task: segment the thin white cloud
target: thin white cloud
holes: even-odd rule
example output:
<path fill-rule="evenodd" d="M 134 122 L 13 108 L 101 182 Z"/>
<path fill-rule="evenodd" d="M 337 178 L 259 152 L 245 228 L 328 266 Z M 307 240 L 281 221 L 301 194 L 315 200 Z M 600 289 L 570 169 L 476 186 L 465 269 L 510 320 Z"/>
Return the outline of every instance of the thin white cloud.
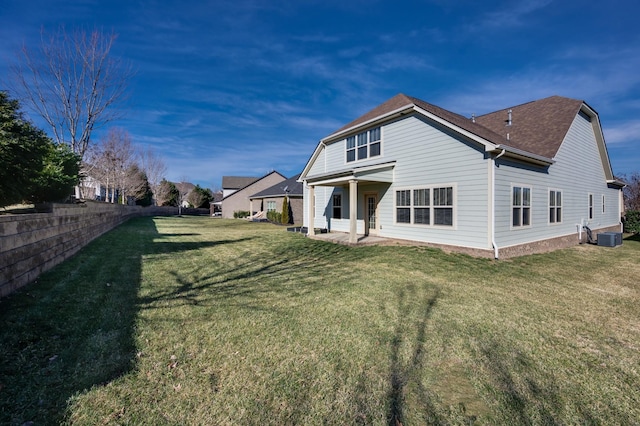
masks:
<path fill-rule="evenodd" d="M 640 120 L 636 119 L 617 123 L 615 125 L 603 126 L 603 132 L 605 135 L 606 142 L 608 146 L 617 145 L 627 145 L 640 146 Z"/>
<path fill-rule="evenodd" d="M 511 1 L 503 2 L 500 8 L 479 16 L 478 20 L 471 23 L 467 24 L 466 29 L 470 32 L 477 32 L 489 30 L 504 30 L 505 28 L 522 26 L 529 24 L 524 19 L 530 14 L 544 8 L 550 4 L 554 0 L 527 0 L 529 1 L 515 2 Z"/>

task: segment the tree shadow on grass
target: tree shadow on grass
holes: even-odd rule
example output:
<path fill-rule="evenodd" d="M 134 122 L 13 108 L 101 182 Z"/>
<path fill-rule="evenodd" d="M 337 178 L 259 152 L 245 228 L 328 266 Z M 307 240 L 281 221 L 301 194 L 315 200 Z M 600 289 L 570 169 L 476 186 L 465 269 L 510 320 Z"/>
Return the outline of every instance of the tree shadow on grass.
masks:
<path fill-rule="evenodd" d="M 394 335 L 391 342 L 390 367 L 390 390 L 388 396 L 388 411 L 387 418 L 389 426 L 396 426 L 405 422 L 405 392 L 407 385 L 411 382 L 417 387 L 422 408 L 428 416 L 430 423 L 437 424 L 442 420 L 438 415 L 430 396 L 421 379 L 421 370 L 424 364 L 425 346 L 427 339 L 426 331 L 428 323 L 439 296 L 439 289 L 435 288 L 431 295 L 427 291 L 419 306 L 420 315 L 416 326 L 404 315 L 412 311 L 407 300 L 406 292 L 404 288 L 398 291 L 398 312 L 400 316 L 395 328 Z M 412 345 L 411 357 L 405 361 L 401 354 L 401 349 L 404 343 Z M 410 336 L 410 332 L 415 332 L 415 337 Z M 408 297 L 413 298 L 415 293 Z M 409 291 L 413 287 L 408 287 Z"/>
<path fill-rule="evenodd" d="M 174 253 L 236 242 L 231 240 L 196 242 L 165 242 L 161 238 L 174 235 L 159 234 L 153 218 L 137 218 L 129 221 L 95 240 L 73 257 L 41 276 L 34 282 L 0 302 L 0 424 L 58 424 L 64 421 L 70 398 L 93 387 L 106 384 L 132 370 L 136 363 L 136 348 L 134 338 L 134 328 L 139 308 L 138 292 L 141 280 L 142 259 L 145 254 Z"/>
<path fill-rule="evenodd" d="M 334 267 L 335 256 L 339 255 L 343 261 L 360 261 L 368 255 L 365 251 L 328 243 L 300 239 L 289 245 L 273 245 L 268 255 L 262 252 L 243 253 L 233 260 L 233 264 L 225 264 L 216 266 L 199 264 L 192 266 L 191 270 L 169 271 L 175 285 L 167 288 L 160 288 L 139 298 L 141 309 L 151 309 L 162 306 L 168 301 L 175 303 L 205 306 L 223 303 L 245 308 L 264 309 L 266 305 L 273 311 L 272 297 L 281 300 L 285 298 L 295 299 L 335 283 L 327 280 L 324 273 Z M 341 271 L 340 281 L 346 283 L 357 273 L 352 270 Z M 222 242 L 226 244 L 250 240 L 246 238 Z M 172 243 L 179 247 L 180 243 Z M 302 242 L 301 246 L 295 247 Z"/>
<path fill-rule="evenodd" d="M 500 418 L 496 421 L 512 424 L 547 424 L 551 425 L 577 422 L 581 424 L 600 424 L 599 417 L 588 408 L 585 401 L 575 400 L 566 400 L 569 396 L 564 396 L 552 373 L 536 365 L 534 359 L 518 348 L 506 345 L 496 339 L 486 338 L 481 342 L 478 357 L 482 362 L 482 368 L 489 372 L 490 386 L 494 389 L 493 394 L 498 398 L 501 408 Z M 574 411 L 569 413 L 565 410 L 572 405 Z M 621 416 L 621 425 L 626 423 Z"/>

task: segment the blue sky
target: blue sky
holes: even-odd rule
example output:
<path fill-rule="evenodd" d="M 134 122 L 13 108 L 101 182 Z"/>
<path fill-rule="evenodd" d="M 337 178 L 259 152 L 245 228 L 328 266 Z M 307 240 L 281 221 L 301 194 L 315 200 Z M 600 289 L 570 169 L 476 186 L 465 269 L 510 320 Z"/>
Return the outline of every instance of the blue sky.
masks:
<path fill-rule="evenodd" d="M 460 0 L 386 1 L 343 0 L 301 1 L 238 0 L 226 1 L 186 0 L 174 1 L 148 0 L 0 0 L 0 82 L 8 76 L 8 65 L 16 62 L 16 52 L 23 43 L 37 48 L 41 28 L 52 32 L 62 23 L 68 28 L 81 25 L 90 28 L 97 26 L 119 34 L 112 54 L 130 62 L 137 72 L 130 84 L 125 118 L 111 124 L 127 129 L 136 144 L 152 146 L 168 165 L 168 180 L 186 179 L 212 189 L 220 188 L 222 175 L 261 176 L 275 169 L 288 177 L 300 172 L 320 139 L 400 92 L 470 117 L 556 94 L 586 101 L 600 116 L 614 173 L 618 175 L 640 171 L 640 25 L 640 3 L 635 0 L 598 2 L 567 0 L 491 1 Z"/>

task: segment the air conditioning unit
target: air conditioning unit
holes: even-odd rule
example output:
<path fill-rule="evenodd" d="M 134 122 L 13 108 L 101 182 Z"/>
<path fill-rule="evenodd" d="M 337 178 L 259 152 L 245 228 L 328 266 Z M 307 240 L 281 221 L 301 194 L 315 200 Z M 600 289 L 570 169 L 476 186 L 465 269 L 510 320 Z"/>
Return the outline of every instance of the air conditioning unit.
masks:
<path fill-rule="evenodd" d="M 610 247 L 614 247 L 622 244 L 622 233 L 610 232 L 605 232 L 597 234 L 597 244 L 600 246 Z"/>

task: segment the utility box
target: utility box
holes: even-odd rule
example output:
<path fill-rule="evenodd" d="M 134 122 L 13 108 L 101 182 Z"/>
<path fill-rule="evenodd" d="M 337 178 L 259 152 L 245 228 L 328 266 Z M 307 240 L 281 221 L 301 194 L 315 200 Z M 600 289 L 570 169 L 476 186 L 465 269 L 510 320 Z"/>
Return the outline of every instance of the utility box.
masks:
<path fill-rule="evenodd" d="M 616 237 L 613 233 L 606 232 L 602 233 L 597 234 L 597 245 L 599 246 L 610 247 L 615 247 L 616 245 Z"/>
<path fill-rule="evenodd" d="M 618 232 L 605 232 L 597 234 L 597 244 L 600 246 L 612 247 L 622 245 L 622 233 Z"/>

